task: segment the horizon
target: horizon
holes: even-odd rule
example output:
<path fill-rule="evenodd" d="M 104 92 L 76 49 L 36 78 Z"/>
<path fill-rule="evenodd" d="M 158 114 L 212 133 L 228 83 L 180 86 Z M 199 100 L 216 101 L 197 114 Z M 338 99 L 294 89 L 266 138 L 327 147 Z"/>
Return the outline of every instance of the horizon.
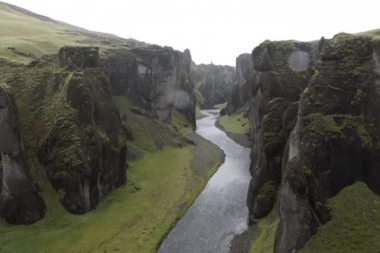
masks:
<path fill-rule="evenodd" d="M 105 5 L 102 1 L 56 1 L 53 5 L 51 1 L 39 0 L 33 1 L 27 0 L 6 0 L 6 2 L 50 18 L 93 31 L 113 34 L 123 38 L 132 38 L 146 43 L 172 47 L 177 50 L 182 51 L 189 49 L 196 64 L 210 64 L 235 66 L 237 56 L 246 53 L 251 53 L 253 49 L 265 40 L 286 40 L 309 41 L 319 40 L 322 36 L 329 38 L 340 32 L 357 33 L 380 28 L 376 23 L 376 8 L 368 8 L 368 6 L 378 6 L 369 0 L 364 0 L 359 3 L 352 0 L 346 1 L 339 0 L 334 2 L 323 0 L 316 5 L 298 0 L 287 0 L 283 1 L 273 0 L 263 2 L 243 0 L 231 1 L 222 0 L 216 3 L 210 0 L 203 1 L 197 0 L 190 2 L 183 1 L 165 0 L 158 2 L 150 0 L 143 2 L 133 2 L 129 1 L 121 3 L 116 0 L 108 0 Z M 345 8 L 340 12 L 336 11 L 343 3 Z M 325 8 L 327 2 L 330 8 Z M 325 18 L 331 16 L 333 20 Z M 225 19 L 231 20 L 226 23 Z"/>

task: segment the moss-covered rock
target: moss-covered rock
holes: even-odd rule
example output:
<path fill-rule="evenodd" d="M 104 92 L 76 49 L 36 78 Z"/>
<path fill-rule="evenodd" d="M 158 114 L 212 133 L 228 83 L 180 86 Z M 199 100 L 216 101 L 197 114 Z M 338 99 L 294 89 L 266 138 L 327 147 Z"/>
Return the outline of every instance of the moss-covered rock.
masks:
<path fill-rule="evenodd" d="M 379 108 L 379 57 L 380 53 L 379 42 L 370 37 L 344 34 L 337 34 L 332 40 L 320 40 L 321 55 L 316 73 L 310 81 L 300 100 L 297 122 L 290 136 L 289 148 L 284 157 L 283 172 L 284 177 L 279 196 L 279 209 L 281 218 L 276 246 L 276 252 L 291 252 L 295 249 L 302 248 L 307 241 L 317 230 L 320 225 L 328 222 L 331 218 L 331 211 L 327 201 L 339 193 L 342 189 L 356 181 L 364 181 L 375 194 L 380 194 L 379 182 L 380 178 L 379 161 L 380 147 L 378 142 L 380 132 L 378 128 L 380 120 L 375 108 Z"/>
<path fill-rule="evenodd" d="M 38 175 L 46 173 L 49 180 L 58 193 L 62 205 L 69 211 L 73 213 L 84 213 L 96 207 L 103 195 L 126 182 L 126 145 L 127 133 L 117 108 L 113 101 L 109 81 L 102 68 L 77 68 L 73 71 L 69 68 L 61 68 L 58 63 L 59 59 L 54 55 L 41 58 L 38 64 L 32 67 L 4 62 L 0 67 L 0 76 L 11 86 L 15 93 L 17 103 L 19 107 L 22 132 L 30 156 L 39 159 L 45 170 L 42 172 L 33 167 L 33 174 Z M 87 49 L 77 48 L 73 51 L 80 52 Z"/>
<path fill-rule="evenodd" d="M 28 160 L 25 152 L 20 130 L 17 105 L 10 88 L 4 84 L 0 84 L 0 165 L 0 172 L 1 176 L 0 187 L 1 192 L 0 203 L 0 217 L 9 223 L 14 224 L 31 224 L 43 218 L 46 210 L 44 202 L 37 191 L 30 175 L 30 169 Z"/>
<path fill-rule="evenodd" d="M 270 213 L 276 200 L 275 197 L 267 198 L 263 201 L 259 195 L 265 185 L 271 184 L 276 193 L 281 183 L 282 177 L 283 156 L 289 134 L 292 130 L 295 123 L 298 110 L 298 106 L 297 102 L 301 94 L 306 87 L 314 71 L 314 63 L 313 58 L 315 53 L 312 44 L 292 41 L 272 42 L 266 41 L 252 51 L 252 59 L 254 67 L 250 81 L 250 90 L 253 97 L 249 110 L 250 126 L 250 137 L 253 144 L 251 155 L 251 169 L 252 179 L 249 190 L 248 206 L 253 219 L 261 218 Z"/>

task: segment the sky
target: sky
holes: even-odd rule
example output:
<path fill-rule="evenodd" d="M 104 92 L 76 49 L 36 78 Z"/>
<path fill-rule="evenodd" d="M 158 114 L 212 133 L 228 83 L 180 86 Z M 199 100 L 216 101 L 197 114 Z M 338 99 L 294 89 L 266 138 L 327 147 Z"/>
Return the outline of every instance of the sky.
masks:
<path fill-rule="evenodd" d="M 260 0 L 113 0 L 6 0 L 4 1 L 55 19 L 91 30 L 115 34 L 125 38 L 132 38 L 142 41 L 163 46 L 170 46 L 178 50 L 190 49 L 193 60 L 197 63 L 211 63 L 223 65 L 235 65 L 236 57 L 243 53 L 251 53 L 253 49 L 266 39 L 273 40 L 287 40 L 291 39 L 303 41 L 317 40 L 322 37 L 330 38 L 335 34 L 341 32 L 353 33 L 380 28 L 379 8 L 380 3 L 376 0 Z"/>

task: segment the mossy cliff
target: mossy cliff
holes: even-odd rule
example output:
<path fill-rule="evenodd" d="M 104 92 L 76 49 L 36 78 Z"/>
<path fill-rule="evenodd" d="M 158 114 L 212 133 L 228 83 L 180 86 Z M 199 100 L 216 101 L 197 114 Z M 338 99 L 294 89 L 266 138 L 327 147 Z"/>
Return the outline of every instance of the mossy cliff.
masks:
<path fill-rule="evenodd" d="M 211 64 L 203 64 L 197 65 L 193 62 L 191 72 L 192 78 L 195 84 L 195 88 L 201 93 L 203 98 L 203 102 L 201 106 L 204 108 L 212 108 L 214 105 L 226 103 L 231 95 L 232 89 L 236 75 L 235 68 L 230 66 L 223 66 Z"/>
<path fill-rule="evenodd" d="M 257 72 L 252 78 L 253 103 L 251 107 L 251 136 L 255 144 L 252 153 L 252 169 L 253 178 L 249 195 L 248 203 L 252 219 L 261 218 L 268 215 L 277 199 L 280 220 L 276 236 L 274 251 L 287 253 L 303 248 L 306 242 L 322 228 L 327 234 L 330 229 L 323 227 L 332 219 L 332 214 L 340 211 L 332 209 L 340 205 L 332 205 L 329 200 L 339 194 L 342 189 L 359 181 L 363 181 L 375 194 L 380 195 L 379 180 L 379 156 L 380 148 L 378 144 L 380 119 L 375 109 L 379 107 L 380 59 L 380 42 L 373 37 L 362 35 L 337 34 L 332 40 L 321 39 L 319 44 L 281 42 L 277 43 L 265 42 L 253 51 L 253 58 Z M 292 63 L 288 53 L 292 51 L 290 47 L 298 44 L 297 56 L 308 54 L 310 60 L 307 69 L 290 71 L 292 65 L 298 65 L 297 61 Z M 326 252 L 332 252 L 328 242 L 324 242 Z M 273 71 L 281 66 L 289 66 L 287 70 Z M 323 246 L 313 239 L 313 245 Z M 354 205 L 353 210 L 362 208 Z M 354 248 L 360 248 L 357 244 Z"/>
<path fill-rule="evenodd" d="M 252 60 L 254 64 L 254 70 L 250 80 L 252 96 L 249 112 L 250 124 L 250 138 L 253 144 L 251 155 L 251 167 L 252 179 L 249 192 L 248 201 L 248 205 L 252 218 L 261 218 L 267 216 L 272 209 L 276 199 L 276 194 L 265 194 L 268 184 L 276 193 L 281 183 L 281 175 L 282 159 L 287 139 L 289 133 L 288 126 L 296 117 L 297 105 L 295 110 L 291 110 L 299 99 L 301 92 L 306 88 L 307 84 L 313 73 L 313 49 L 311 44 L 292 41 L 274 42 L 266 41 L 252 51 Z"/>
<path fill-rule="evenodd" d="M 88 69 L 82 62 L 90 62 L 95 63 L 94 58 L 99 58 L 98 47 L 75 48 L 67 47 L 60 50 L 60 58 L 54 55 L 43 57 L 30 63 L 29 65 L 17 64 L 2 61 L 0 68 L 0 77 L 10 88 L 16 99 L 20 112 L 21 132 L 24 138 L 28 155 L 34 160 L 38 160 L 45 168 L 43 172 L 35 170 L 31 172 L 37 177 L 46 171 L 47 177 L 59 195 L 60 201 L 67 210 L 73 213 L 84 213 L 96 207 L 103 195 L 126 182 L 126 147 L 127 131 L 122 121 L 116 106 L 113 102 L 111 94 L 110 84 L 103 70 L 98 66 L 91 64 Z M 68 59 L 76 65 L 70 66 Z"/>
<path fill-rule="evenodd" d="M 23 140 L 20 133 L 20 129 L 17 106 L 14 98 L 8 86 L 4 84 L 0 84 L 0 150 L 1 154 L 0 159 L 0 188 L 1 192 L 0 199 L 0 216 L 5 219 L 8 223 L 15 224 L 30 224 L 39 220 L 44 216 L 46 209 L 45 205 L 34 184 L 30 175 L 30 168 L 24 148 Z"/>

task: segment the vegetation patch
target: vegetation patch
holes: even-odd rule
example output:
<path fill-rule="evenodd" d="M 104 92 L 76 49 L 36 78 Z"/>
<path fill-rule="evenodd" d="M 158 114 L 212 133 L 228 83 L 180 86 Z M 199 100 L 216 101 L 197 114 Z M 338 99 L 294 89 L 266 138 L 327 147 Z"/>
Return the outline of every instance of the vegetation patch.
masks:
<path fill-rule="evenodd" d="M 273 253 L 274 249 L 276 235 L 277 229 L 279 222 L 279 218 L 278 214 L 277 203 L 276 206 L 266 218 L 260 219 L 257 223 L 257 234 L 251 244 L 249 253 Z"/>
<path fill-rule="evenodd" d="M 227 101 L 226 103 L 214 105 L 213 107 L 217 109 L 223 109 L 227 107 Z"/>
<path fill-rule="evenodd" d="M 372 253 L 379 252 L 380 246 L 379 236 L 380 230 L 380 197 L 376 195 L 362 182 L 358 182 L 345 188 L 336 196 L 329 200 L 329 204 L 332 209 L 332 218 L 330 222 L 318 228 L 317 232 L 309 241 L 303 249 L 298 252 L 304 253 L 327 253 L 331 252 L 338 253 Z"/>
<path fill-rule="evenodd" d="M 245 134 L 249 132 L 249 121 L 247 116 L 245 112 L 242 112 L 239 114 L 228 116 L 227 115 L 219 117 L 219 122 L 224 128 L 227 132 L 242 134 Z"/>

